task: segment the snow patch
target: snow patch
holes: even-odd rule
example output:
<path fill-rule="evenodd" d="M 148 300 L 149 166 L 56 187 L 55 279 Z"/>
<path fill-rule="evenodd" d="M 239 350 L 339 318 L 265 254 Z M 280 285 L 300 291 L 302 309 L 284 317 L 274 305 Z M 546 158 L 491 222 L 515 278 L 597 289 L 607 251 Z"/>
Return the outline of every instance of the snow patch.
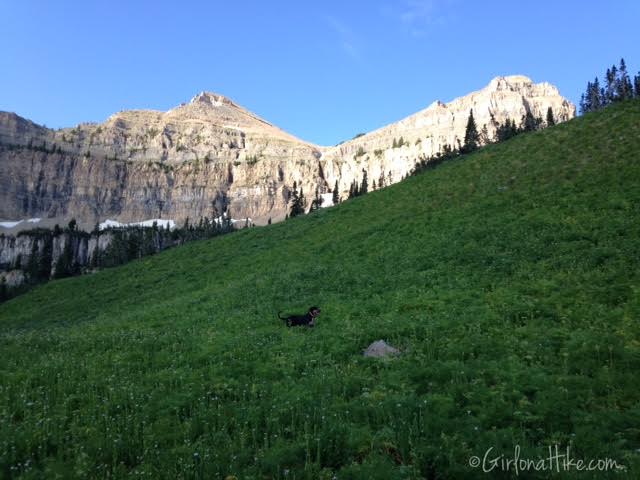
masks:
<path fill-rule="evenodd" d="M 171 229 L 174 229 L 176 225 L 173 220 L 161 219 L 153 219 L 137 222 L 125 223 L 121 223 L 117 221 L 108 219 L 103 222 L 99 224 L 99 230 L 103 230 L 109 228 L 127 227 L 132 226 L 152 227 L 154 222 L 156 223 L 159 228 L 166 228 L 167 226 Z"/>
<path fill-rule="evenodd" d="M 333 206 L 333 194 L 331 193 L 324 193 L 319 195 L 322 199 L 322 202 L 321 207 L 324 208 Z"/>
<path fill-rule="evenodd" d="M 29 218 L 31 219 L 27 219 L 15 221 L 0 221 L 0 227 L 8 228 L 12 228 L 16 226 L 21 223 L 37 223 L 41 221 L 41 218 Z"/>
<path fill-rule="evenodd" d="M 233 224 L 240 222 L 245 223 L 248 221 L 251 226 L 253 224 L 253 220 L 249 217 L 245 218 L 239 219 L 235 219 L 231 218 L 230 221 Z M 221 226 L 224 220 L 226 220 L 226 215 L 222 215 L 214 219 L 214 222 Z"/>

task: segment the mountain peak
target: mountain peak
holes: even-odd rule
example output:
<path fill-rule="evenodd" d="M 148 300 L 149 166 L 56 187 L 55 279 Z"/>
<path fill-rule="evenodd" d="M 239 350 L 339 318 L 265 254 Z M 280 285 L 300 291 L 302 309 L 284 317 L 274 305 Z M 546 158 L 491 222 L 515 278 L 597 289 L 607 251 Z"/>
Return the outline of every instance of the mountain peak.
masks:
<path fill-rule="evenodd" d="M 190 102 L 192 104 L 202 104 L 212 106 L 220 106 L 224 104 L 233 106 L 235 105 L 231 100 L 226 97 L 222 95 L 211 92 L 206 91 L 202 91 L 192 98 Z"/>

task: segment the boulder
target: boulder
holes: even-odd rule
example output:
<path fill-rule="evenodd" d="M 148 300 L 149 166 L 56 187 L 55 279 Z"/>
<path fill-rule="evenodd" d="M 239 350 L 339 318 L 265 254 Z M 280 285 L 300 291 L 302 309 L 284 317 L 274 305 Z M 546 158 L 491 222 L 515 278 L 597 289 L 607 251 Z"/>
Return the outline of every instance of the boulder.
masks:
<path fill-rule="evenodd" d="M 400 354 L 400 350 L 397 349 L 389 345 L 383 340 L 379 340 L 370 344 L 369 347 L 362 353 L 366 357 L 371 357 L 378 358 L 383 357 L 396 356 Z"/>

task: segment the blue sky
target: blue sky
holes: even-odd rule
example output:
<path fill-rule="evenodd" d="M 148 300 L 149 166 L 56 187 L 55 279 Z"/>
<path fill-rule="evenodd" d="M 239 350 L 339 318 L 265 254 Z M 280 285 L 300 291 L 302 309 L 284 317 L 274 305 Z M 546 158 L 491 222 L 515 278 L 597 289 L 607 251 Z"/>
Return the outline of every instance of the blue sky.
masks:
<path fill-rule="evenodd" d="M 3 38 L 0 50 L 0 110 L 12 111 L 50 127 L 72 126 L 83 121 L 103 121 L 114 111 L 137 108 L 168 109 L 207 89 L 227 96 L 266 119 L 301 138 L 327 146 L 400 119 L 423 108 L 436 99 L 447 101 L 483 87 L 496 75 L 525 74 L 537 82 L 548 81 L 557 85 L 562 93 L 576 104 L 587 82 L 624 56 L 632 75 L 640 69 L 640 1 L 516 1 L 426 0 L 310 2 L 300 1 L 66 1 L 0 0 L 0 30 Z"/>

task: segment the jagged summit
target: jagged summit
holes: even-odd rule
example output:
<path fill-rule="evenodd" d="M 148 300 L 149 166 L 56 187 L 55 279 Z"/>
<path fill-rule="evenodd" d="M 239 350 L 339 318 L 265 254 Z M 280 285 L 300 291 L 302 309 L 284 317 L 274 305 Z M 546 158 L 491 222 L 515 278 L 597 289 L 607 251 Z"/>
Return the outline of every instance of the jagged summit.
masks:
<path fill-rule="evenodd" d="M 224 104 L 234 106 L 236 106 L 233 101 L 226 97 L 222 95 L 213 92 L 203 91 L 193 97 L 190 102 L 192 104 L 199 103 L 212 106 L 220 106 Z"/>

